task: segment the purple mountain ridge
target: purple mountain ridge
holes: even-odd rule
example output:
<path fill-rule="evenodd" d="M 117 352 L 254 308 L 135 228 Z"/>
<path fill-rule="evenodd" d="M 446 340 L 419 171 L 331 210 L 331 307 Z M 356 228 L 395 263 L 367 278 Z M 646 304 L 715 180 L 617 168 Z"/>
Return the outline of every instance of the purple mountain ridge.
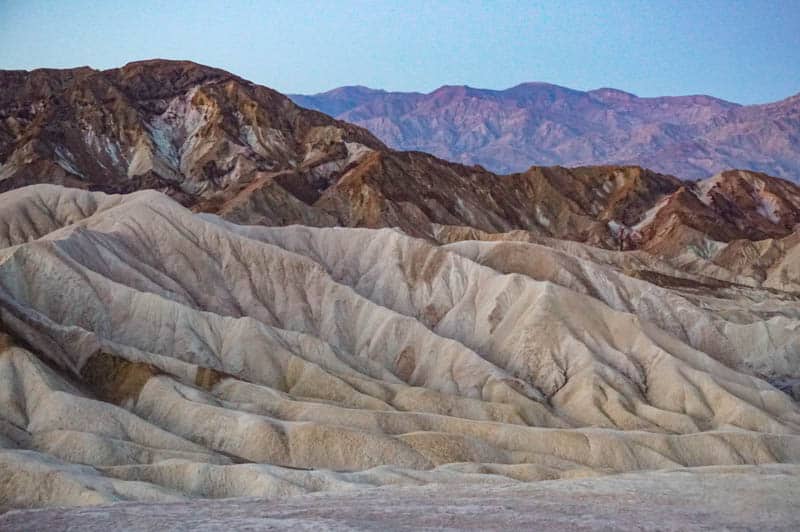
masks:
<path fill-rule="evenodd" d="M 425 151 L 443 158 L 467 164 L 479 164 L 495 172 L 520 172 L 532 165 L 560 165 L 635 164 L 688 179 L 700 179 L 730 168 L 747 168 L 800 182 L 800 94 L 775 103 L 745 106 L 704 95 L 643 98 L 614 88 L 602 88 L 586 92 L 545 83 L 525 83 L 505 90 L 490 90 L 461 86 L 444 86 L 430 93 L 390 92 L 358 86 L 343 87 L 315 95 L 289 95 L 298 104 L 367 128 L 390 146 L 398 149 Z"/>

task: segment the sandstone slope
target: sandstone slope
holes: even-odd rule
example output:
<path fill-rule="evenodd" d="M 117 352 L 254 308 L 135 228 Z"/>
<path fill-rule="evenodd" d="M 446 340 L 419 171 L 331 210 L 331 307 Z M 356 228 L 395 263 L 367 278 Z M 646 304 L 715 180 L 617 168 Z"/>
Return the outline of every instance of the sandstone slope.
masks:
<path fill-rule="evenodd" d="M 120 196 L 40 184 L 0 195 L 0 319 L 4 332 L 0 354 L 0 425 L 2 508 L 90 504 L 124 500 L 163 501 L 199 497 L 273 496 L 398 484 L 493 482 L 553 479 L 654 469 L 800 462 L 800 406 L 766 378 L 790 391 L 800 377 L 800 305 L 792 292 L 718 280 L 711 266 L 682 271 L 684 283 L 651 282 L 640 270 L 670 277 L 671 265 L 644 252 L 614 252 L 576 243 L 512 240 L 460 241 L 444 246 L 391 229 L 238 226 L 213 214 L 194 214 L 159 192 L 146 191 Z"/>

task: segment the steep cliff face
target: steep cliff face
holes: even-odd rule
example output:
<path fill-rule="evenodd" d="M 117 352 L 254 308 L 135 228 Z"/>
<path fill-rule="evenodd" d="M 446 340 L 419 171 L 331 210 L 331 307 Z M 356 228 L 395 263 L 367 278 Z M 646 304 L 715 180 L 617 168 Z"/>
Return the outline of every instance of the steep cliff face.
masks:
<path fill-rule="evenodd" d="M 471 164 L 480 164 L 496 172 L 522 171 L 532 165 L 555 165 L 576 166 L 606 164 L 639 165 L 685 178 L 701 179 L 730 168 L 743 168 L 764 172 L 796 181 L 800 179 L 800 95 L 768 105 L 742 106 L 707 96 L 641 98 L 612 88 L 583 92 L 543 83 L 527 83 L 505 90 L 497 91 L 458 86 L 444 86 L 429 94 L 387 92 L 358 87 L 345 87 L 312 96 L 293 95 L 295 102 L 367 128 L 394 148 L 425 151 L 446 159 Z"/>

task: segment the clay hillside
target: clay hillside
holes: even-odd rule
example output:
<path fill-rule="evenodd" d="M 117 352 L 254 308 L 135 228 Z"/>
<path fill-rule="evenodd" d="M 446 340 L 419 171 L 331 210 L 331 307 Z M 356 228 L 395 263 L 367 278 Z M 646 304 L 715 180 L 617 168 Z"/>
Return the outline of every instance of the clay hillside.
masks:
<path fill-rule="evenodd" d="M 752 171 L 726 171 L 704 180 L 686 181 L 637 166 L 537 167 L 504 176 L 418 152 L 393 151 L 364 129 L 297 106 L 287 97 L 222 71 L 186 62 L 146 61 L 107 71 L 82 69 L 0 73 L 0 481 L 0 510 L 134 501 L 174 505 L 125 505 L 73 515 L 75 521 L 103 529 L 108 520 L 136 527 L 191 528 L 200 514 L 246 527 L 253 500 L 198 503 L 194 499 L 287 496 L 329 490 L 316 499 L 266 505 L 292 513 L 293 504 L 339 512 L 438 503 L 431 493 L 453 495 L 453 501 L 504 500 L 497 512 L 533 516 L 534 492 L 559 494 L 549 511 L 568 502 L 605 500 L 607 514 L 641 485 L 663 496 L 647 518 L 659 520 L 670 507 L 720 513 L 720 526 L 758 525 L 722 510 L 733 499 L 721 488 L 703 496 L 705 486 L 739 486 L 763 494 L 764 526 L 788 522 L 800 472 L 800 191 L 791 181 Z M 10 512 L 0 517 L 0 529 L 60 522 L 54 514 Z M 424 528 L 443 524 L 409 510 L 409 522 Z"/>

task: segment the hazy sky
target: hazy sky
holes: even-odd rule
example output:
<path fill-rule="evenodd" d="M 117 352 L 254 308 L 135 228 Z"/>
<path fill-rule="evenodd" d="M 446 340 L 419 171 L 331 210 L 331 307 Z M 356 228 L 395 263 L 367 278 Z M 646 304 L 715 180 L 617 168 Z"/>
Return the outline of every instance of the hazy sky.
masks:
<path fill-rule="evenodd" d="M 511 1 L 371 1 L 200 2 L 0 0 L 0 70 L 89 65 L 96 68 L 112 68 L 133 60 L 157 57 L 185 59 L 220 67 L 283 92 L 318 92 L 342 85 L 357 84 L 393 90 L 429 91 L 443 84 L 463 84 L 484 88 L 506 88 L 525 81 L 545 81 L 579 89 L 614 87 L 645 96 L 705 93 L 742 103 L 770 102 L 800 92 L 800 0 L 707 1 L 697 0 L 515 2 Z"/>

